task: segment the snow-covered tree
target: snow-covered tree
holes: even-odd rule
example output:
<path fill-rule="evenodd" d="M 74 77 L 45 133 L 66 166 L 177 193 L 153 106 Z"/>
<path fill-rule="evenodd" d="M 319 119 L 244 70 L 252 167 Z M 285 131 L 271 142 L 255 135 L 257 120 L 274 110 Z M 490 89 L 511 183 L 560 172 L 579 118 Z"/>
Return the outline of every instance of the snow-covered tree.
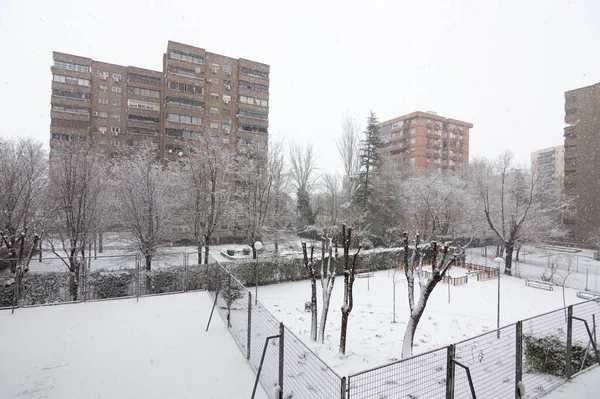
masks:
<path fill-rule="evenodd" d="M 374 189 L 374 185 L 375 181 L 373 177 L 374 170 L 379 164 L 381 158 L 377 150 L 381 147 L 381 141 L 379 135 L 379 123 L 375 113 L 371 111 L 367 119 L 367 125 L 366 129 L 363 133 L 363 138 L 360 143 L 360 153 L 359 157 L 360 171 L 358 175 L 355 196 L 355 203 L 364 210 L 368 210 L 370 205 Z"/>
<path fill-rule="evenodd" d="M 338 255 L 338 245 L 336 239 L 335 248 L 335 255 L 333 251 L 332 239 L 325 234 L 322 245 L 322 258 L 320 274 L 323 299 L 321 318 L 318 334 L 318 341 L 322 343 L 324 342 L 325 332 L 327 319 L 330 303 L 331 296 L 334 286 L 336 274 L 335 273 Z"/>
<path fill-rule="evenodd" d="M 311 327 L 310 336 L 311 340 L 316 341 L 317 339 L 317 299 L 316 280 L 316 276 L 314 266 L 314 245 L 310 245 L 310 256 L 308 255 L 306 242 L 302 241 L 302 246 L 303 256 L 304 262 L 304 266 L 309 275 L 310 279 L 311 287 Z"/>
<path fill-rule="evenodd" d="M 360 128 L 356 121 L 348 115 L 342 117 L 342 135 L 337 139 L 336 144 L 338 151 L 342 161 L 344 174 L 342 183 L 343 195 L 342 203 L 350 202 L 354 198 L 356 182 L 360 169 L 359 151 L 360 139 Z"/>
<path fill-rule="evenodd" d="M 336 226 L 338 221 L 341 202 L 341 194 L 339 180 L 337 174 L 331 173 L 325 173 L 321 175 L 319 183 L 319 192 L 315 197 L 316 209 L 319 216 L 318 221 L 318 225 L 325 230 L 331 230 Z"/>
<path fill-rule="evenodd" d="M 245 149 L 239 151 L 239 155 L 236 164 L 236 186 L 234 192 L 234 199 L 236 226 L 236 231 L 240 229 L 246 241 L 253 248 L 253 257 L 256 258 L 255 242 L 262 239 L 274 192 L 274 177 L 271 172 L 275 163 L 279 162 L 279 158 L 274 156 L 272 147 L 263 142 L 254 142 L 248 144 Z"/>
<path fill-rule="evenodd" d="M 355 271 L 357 258 L 361 248 L 359 244 L 358 248 L 353 257 L 351 257 L 350 252 L 352 237 L 352 228 L 346 229 L 345 223 L 342 227 L 342 238 L 344 254 L 343 253 L 344 265 L 344 298 L 341 310 L 342 317 L 341 322 L 340 349 L 339 349 L 340 353 L 345 354 L 346 348 L 346 343 L 348 320 L 350 314 L 353 308 L 353 284 L 355 280 Z"/>
<path fill-rule="evenodd" d="M 303 230 L 306 226 L 315 224 L 315 215 L 311 205 L 310 197 L 315 186 L 317 177 L 316 174 L 316 156 L 311 143 L 302 146 L 296 143 L 292 143 L 290 147 L 290 172 L 293 183 L 296 189 L 297 200 L 298 228 L 299 231 Z"/>
<path fill-rule="evenodd" d="M 198 264 L 202 258 L 202 246 L 205 252 L 204 260 L 207 265 L 211 241 L 215 232 L 223 223 L 227 224 L 228 216 L 233 160 L 231 151 L 225 147 L 219 135 L 206 133 L 198 142 L 195 151 L 184 154 L 187 167 L 183 173 L 183 178 L 185 190 L 185 205 L 194 236 L 198 254 Z"/>
<path fill-rule="evenodd" d="M 522 169 L 516 169 L 512 167 L 512 155 L 511 151 L 504 151 L 496 160 L 493 165 L 488 164 L 481 168 L 477 177 L 477 184 L 481 203 L 488 225 L 504 246 L 505 252 L 505 274 L 512 275 L 512 265 L 513 253 L 517 244 L 521 241 L 525 224 L 530 221 L 541 220 L 547 210 L 540 209 L 536 190 L 537 176 Z"/>
<path fill-rule="evenodd" d="M 90 142 L 79 141 L 64 143 L 53 148 L 50 159 L 48 200 L 51 231 L 47 236 L 47 241 L 50 245 L 54 254 L 60 258 L 70 272 L 69 288 L 72 301 L 78 301 L 80 277 L 86 262 L 85 249 L 94 240 L 95 234 L 100 231 L 105 216 L 107 163 L 106 159 L 97 148 Z"/>
<path fill-rule="evenodd" d="M 0 170 L 0 274 L 4 268 L 8 268 L 13 283 L 29 270 L 29 263 L 34 248 L 38 245 L 39 237 L 44 227 L 44 206 L 47 177 L 47 156 L 42 144 L 31 139 L 9 140 L 0 138 L 0 157 L 1 161 Z"/>
<path fill-rule="evenodd" d="M 418 280 L 420 291 L 418 301 L 415 303 L 415 266 L 419 261 L 421 257 L 419 236 L 417 233 L 415 244 L 415 248 L 412 255 L 411 261 L 409 263 L 409 246 L 408 233 L 404 233 L 403 244 L 404 249 L 403 258 L 403 266 L 407 282 L 408 294 L 408 299 L 410 314 L 403 341 L 402 354 L 402 358 L 412 357 L 414 338 L 418 324 L 425 310 L 429 298 L 435 287 L 442 279 L 448 270 L 456 260 L 456 255 L 452 255 L 450 260 L 446 261 L 449 248 L 451 242 L 446 242 L 441 250 L 440 259 L 438 260 L 438 246 L 436 241 L 431 242 L 432 269 L 431 276 L 427 278 L 421 278 Z"/>
<path fill-rule="evenodd" d="M 164 169 L 158 160 L 151 144 L 147 143 L 141 148 L 133 150 L 121 158 L 113 170 L 115 195 L 118 203 L 115 207 L 115 212 L 121 227 L 131 235 L 132 240 L 143 256 L 146 273 L 146 290 L 151 292 L 151 279 L 152 261 L 158 247 L 165 242 L 172 230 L 173 214 L 180 206 L 180 198 L 179 187 L 176 186 L 177 181 L 173 176 L 174 172 L 169 169 Z"/>

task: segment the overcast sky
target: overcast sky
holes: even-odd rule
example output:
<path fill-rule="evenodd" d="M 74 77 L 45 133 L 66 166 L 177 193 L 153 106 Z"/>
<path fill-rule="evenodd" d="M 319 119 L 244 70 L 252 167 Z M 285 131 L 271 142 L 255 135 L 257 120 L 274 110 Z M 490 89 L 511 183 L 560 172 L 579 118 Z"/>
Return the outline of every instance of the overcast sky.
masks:
<path fill-rule="evenodd" d="M 52 50 L 74 54 L 112 63 L 161 70 L 168 39 L 204 48 L 211 52 L 271 64 L 270 133 L 291 140 L 316 143 L 321 169 L 340 168 L 334 140 L 339 136 L 342 114 L 349 114 L 363 125 L 369 110 L 374 110 L 381 121 L 419 110 L 436 112 L 440 115 L 474 123 L 470 138 L 470 156 L 493 157 L 503 149 L 511 149 L 519 162 L 529 162 L 529 152 L 563 143 L 564 91 L 600 82 L 600 1 L 480 1 L 282 1 L 184 0 L 152 1 L 101 0 L 91 1 L 34 1 L 0 0 L 0 37 L 3 45 L 0 57 L 0 135 L 6 137 L 32 136 L 49 143 Z"/>

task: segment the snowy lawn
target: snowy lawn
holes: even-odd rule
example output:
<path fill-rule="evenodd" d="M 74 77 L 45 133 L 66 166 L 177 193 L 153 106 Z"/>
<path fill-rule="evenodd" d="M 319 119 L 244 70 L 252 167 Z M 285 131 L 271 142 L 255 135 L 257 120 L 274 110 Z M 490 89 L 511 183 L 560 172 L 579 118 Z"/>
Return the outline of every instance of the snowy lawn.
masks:
<path fill-rule="evenodd" d="M 343 277 L 336 277 L 324 344 L 316 344 L 309 341 L 310 327 L 310 313 L 304 311 L 304 303 L 310 300 L 310 281 L 303 281 L 258 287 L 258 298 L 269 310 L 306 343 L 328 364 L 340 375 L 348 375 L 400 359 L 403 337 L 408 317 L 407 290 L 406 281 L 403 273 L 397 272 L 396 299 L 396 323 L 392 323 L 393 313 L 393 271 L 379 271 L 371 278 L 357 278 L 354 284 L 354 308 L 349 318 L 347 352 L 345 357 L 338 354 L 341 317 L 340 307 L 343 299 Z M 450 286 L 450 295 L 447 285 L 440 283 L 432 293 L 416 334 L 414 352 L 416 354 L 463 340 L 496 328 L 497 290 L 497 279 L 478 282 L 474 275 L 465 286 Z M 563 307 L 562 289 L 557 286 L 553 292 L 524 286 L 526 281 L 513 277 L 501 277 L 501 326 Z M 576 297 L 576 290 L 566 289 L 566 305 L 583 301 Z M 318 281 L 318 298 L 319 318 L 322 301 L 320 286 Z M 462 274 L 463 270 L 452 267 L 450 274 Z"/>
<path fill-rule="evenodd" d="M 141 298 L 139 303 L 132 299 L 19 309 L 12 316 L 10 311 L 0 311 L 0 398 L 248 398 L 252 391 L 255 375 L 219 315 L 215 311 L 209 332 L 205 330 L 212 304 L 207 292 Z M 267 398 L 260 386 L 257 397 Z"/>

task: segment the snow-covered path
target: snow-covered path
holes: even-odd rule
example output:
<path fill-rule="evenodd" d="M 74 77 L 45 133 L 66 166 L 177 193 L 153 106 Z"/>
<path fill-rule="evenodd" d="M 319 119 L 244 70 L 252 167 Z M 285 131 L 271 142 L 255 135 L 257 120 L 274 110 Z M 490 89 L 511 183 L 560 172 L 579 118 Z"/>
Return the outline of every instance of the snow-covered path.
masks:
<path fill-rule="evenodd" d="M 12 316 L 9 310 L 0 312 L 0 398 L 247 398 L 251 394 L 255 375 L 227 329 L 221 317 L 215 311 L 209 332 L 205 331 L 212 304 L 207 292 L 141 298 L 139 303 L 132 299 L 20 309 Z M 267 398 L 260 386 L 257 397 Z"/>
<path fill-rule="evenodd" d="M 562 385 L 543 398 L 546 399 L 571 399 L 600 398 L 600 367 L 596 366 L 576 377 L 569 382 Z"/>

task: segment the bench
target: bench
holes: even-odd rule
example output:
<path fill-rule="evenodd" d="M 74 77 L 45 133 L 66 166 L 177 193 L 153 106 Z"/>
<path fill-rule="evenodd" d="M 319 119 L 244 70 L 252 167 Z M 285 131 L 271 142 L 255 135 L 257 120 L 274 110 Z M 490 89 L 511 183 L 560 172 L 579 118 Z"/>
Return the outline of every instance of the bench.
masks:
<path fill-rule="evenodd" d="M 537 280 L 526 280 L 526 286 L 532 287 L 534 288 L 543 289 L 551 291 L 553 291 L 553 284 L 550 282 L 541 281 Z"/>
<path fill-rule="evenodd" d="M 588 300 L 595 300 L 600 299 L 600 293 L 593 292 L 587 291 L 580 291 L 578 292 L 577 293 L 577 297 Z"/>
<path fill-rule="evenodd" d="M 374 274 L 373 271 L 366 269 L 356 269 L 355 272 L 356 277 L 360 278 L 364 278 L 373 277 Z"/>

